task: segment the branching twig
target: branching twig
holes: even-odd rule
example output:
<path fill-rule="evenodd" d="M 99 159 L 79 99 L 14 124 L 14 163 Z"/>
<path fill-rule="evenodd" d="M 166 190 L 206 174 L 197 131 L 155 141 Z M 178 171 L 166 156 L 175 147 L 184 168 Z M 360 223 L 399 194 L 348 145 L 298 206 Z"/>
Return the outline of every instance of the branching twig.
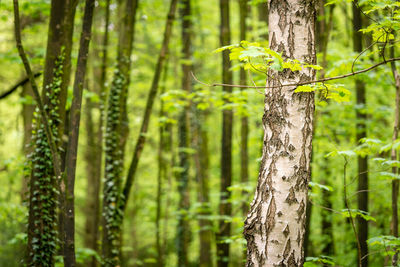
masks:
<path fill-rule="evenodd" d="M 303 82 L 284 84 L 280 85 L 283 87 L 295 86 L 306 85 L 315 83 L 319 83 L 346 78 L 367 72 L 380 66 L 391 62 L 399 61 L 400 57 L 395 57 L 397 58 L 391 58 L 373 65 L 367 68 L 357 71 L 337 76 L 324 78 Z M 192 71 L 192 76 L 195 81 L 206 86 L 211 87 L 225 86 L 229 87 L 246 88 L 259 88 L 270 89 L 278 87 L 276 86 L 252 86 L 244 85 L 230 84 L 216 83 L 208 84 L 199 80 L 194 74 Z"/>
<path fill-rule="evenodd" d="M 13 0 L 14 12 L 14 29 L 16 44 L 20 57 L 22 61 L 27 75 L 31 84 L 35 99 L 38 105 L 39 111 L 42 118 L 42 122 L 44 126 L 50 149 L 52 156 L 53 166 L 55 174 L 59 179 L 61 175 L 61 164 L 60 157 L 57 151 L 56 145 L 51 129 L 47 113 L 44 108 L 35 78 L 31 68 L 27 57 L 22 44 L 21 37 L 20 21 L 18 0 Z"/>
<path fill-rule="evenodd" d="M 361 247 L 357 232 L 353 217 L 352 218 L 352 214 L 348 201 L 347 193 L 346 174 L 348 162 L 347 158 L 344 156 L 343 156 L 345 163 L 344 162 L 343 174 L 344 194 L 344 203 L 347 210 L 349 214 L 349 218 L 354 234 L 356 238 L 357 244 L 358 257 L 359 261 L 359 266 L 361 267 L 361 257 L 362 259 L 361 251 Z"/>
<path fill-rule="evenodd" d="M 19 81 L 14 85 L 10 88 L 0 95 L 0 100 L 5 98 L 13 93 L 18 87 L 23 86 L 27 83 L 29 82 L 29 77 L 25 77 Z M 43 74 L 41 73 L 43 72 L 38 72 L 33 74 L 34 78 L 36 78 Z"/>

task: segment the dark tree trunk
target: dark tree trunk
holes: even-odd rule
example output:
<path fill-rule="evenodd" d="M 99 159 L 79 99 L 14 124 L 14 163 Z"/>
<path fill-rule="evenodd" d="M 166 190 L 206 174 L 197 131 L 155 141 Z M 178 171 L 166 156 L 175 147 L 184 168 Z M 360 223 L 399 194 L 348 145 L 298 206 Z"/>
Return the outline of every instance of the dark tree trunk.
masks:
<path fill-rule="evenodd" d="M 29 155 L 33 152 L 32 139 L 32 132 L 33 128 L 32 126 L 34 115 L 35 105 L 32 103 L 24 102 L 22 106 L 22 113 L 24 129 L 23 144 L 23 152 L 27 159 L 29 159 Z M 27 200 L 27 195 L 29 191 L 28 185 L 29 179 L 29 175 L 24 175 L 22 183 L 21 194 L 21 200 L 23 201 Z M 21 96 L 26 99 L 34 99 L 33 91 L 29 82 L 23 85 Z"/>
<path fill-rule="evenodd" d="M 207 217 L 212 214 L 210 205 L 209 186 L 209 176 L 208 172 L 209 168 L 209 159 L 208 138 L 207 131 L 205 126 L 207 118 L 206 111 L 202 111 L 193 106 L 192 109 L 193 118 L 192 123 L 192 137 L 193 147 L 196 151 L 194 158 L 194 163 L 196 171 L 196 179 L 198 186 L 198 193 L 197 197 L 200 204 L 200 210 L 198 213 L 199 218 L 198 222 L 200 227 L 199 232 L 200 247 L 199 258 L 199 267 L 213 267 L 212 254 L 212 243 L 213 235 L 212 230 L 213 224 Z"/>
<path fill-rule="evenodd" d="M 248 117 L 246 114 L 241 116 L 241 132 L 240 163 L 241 166 L 240 171 L 240 181 L 244 184 L 248 183 L 249 176 L 248 163 L 248 142 L 249 128 Z M 240 40 L 247 40 L 247 25 L 246 21 L 248 17 L 248 0 L 239 0 L 240 14 Z M 240 70 L 240 85 L 247 85 L 247 78 L 246 71 L 242 67 Z M 248 210 L 248 205 L 245 201 L 242 206 L 242 210 L 245 217 Z M 246 191 L 243 191 L 242 194 L 244 200 L 247 200 L 248 195 Z M 247 95 L 244 89 L 241 90 L 244 91 L 244 97 Z"/>
<path fill-rule="evenodd" d="M 327 62 L 326 58 L 327 52 L 327 47 L 332 26 L 334 4 L 329 6 L 329 14 L 327 14 L 324 1 L 318 1 L 317 10 L 318 16 L 318 20 L 316 24 L 316 32 L 317 48 L 319 53 L 322 53 L 322 61 L 320 64 L 323 68 L 320 72 L 320 78 L 324 78 L 325 74 L 324 72 L 327 67 Z M 321 225 L 323 234 L 326 238 L 323 251 L 326 253 L 331 252 L 333 253 L 333 229 L 328 227 L 332 227 L 332 220 L 331 211 L 325 209 L 321 209 L 322 222 Z M 311 226 L 312 208 L 311 202 L 309 199 L 306 212 L 306 230 L 304 242 L 304 251 L 305 257 L 313 255 L 313 245 L 310 240 L 311 232 L 310 224 Z M 322 190 L 323 206 L 326 207 L 332 208 L 332 203 L 330 191 Z M 325 114 L 328 115 L 326 110 L 324 114 L 316 112 L 314 120 L 314 132 L 317 128 L 319 119 Z M 320 182 L 322 184 L 329 186 L 330 184 L 328 173 L 325 173 Z M 328 159 L 324 158 L 322 163 L 323 169 L 329 171 L 329 166 Z M 326 255 L 334 255 L 332 254 L 323 254 Z M 314 155 L 311 160 L 313 162 Z M 315 152 L 313 149 L 313 156 Z"/>
<path fill-rule="evenodd" d="M 58 237 L 56 229 L 57 190 L 61 190 L 60 195 L 65 194 L 65 184 L 56 177 L 53 164 L 54 156 L 46 151 L 51 147 L 45 133 L 45 125 L 42 118 L 36 117 L 35 132 L 33 137 L 34 151 L 31 159 L 34 167 L 31 174 L 30 185 L 28 230 L 28 265 L 37 266 L 52 266 L 54 262 L 54 256 L 56 252 L 56 245 Z M 65 107 L 67 92 L 70 76 L 71 63 L 70 59 L 75 12 L 77 0 L 66 0 L 56 1 L 52 0 L 51 4 L 50 17 L 45 65 L 42 97 L 50 123 L 51 130 L 55 140 L 55 145 L 60 148 L 63 132 L 64 134 Z M 59 223 L 59 229 L 63 230 L 63 219 Z M 60 212 L 65 211 L 61 200 L 60 207 Z M 63 247 L 64 240 L 61 240 L 61 247 Z"/>
<path fill-rule="evenodd" d="M 177 246 L 178 266 L 188 266 L 188 255 L 190 239 L 190 228 L 188 216 L 190 206 L 189 185 L 189 155 L 187 151 L 189 144 L 189 105 L 185 105 L 179 115 L 178 124 L 179 146 L 178 152 L 179 158 L 179 164 L 180 170 L 177 174 L 177 181 L 179 196 L 178 211 L 177 240 Z M 191 62 L 192 58 L 191 49 L 192 24 L 191 9 L 191 0 L 182 0 L 180 13 L 181 15 L 181 23 L 182 31 L 181 35 L 182 39 L 182 47 L 181 52 L 182 58 L 182 62 L 181 66 L 182 70 L 182 89 L 185 95 L 189 95 L 192 91 L 191 84 Z"/>
<path fill-rule="evenodd" d="M 268 41 L 268 4 L 266 3 L 259 3 L 257 7 L 258 15 L 258 19 L 261 24 L 264 24 L 261 26 L 265 28 L 264 29 L 262 32 L 263 32 L 260 37 L 265 40 Z"/>
<path fill-rule="evenodd" d="M 362 80 L 356 79 L 356 100 L 358 108 L 356 110 L 356 116 L 357 120 L 356 129 L 356 136 L 357 142 L 361 139 L 366 137 L 367 132 L 366 129 L 366 125 L 367 115 L 365 111 L 366 105 L 366 89 L 365 84 Z M 358 209 L 362 211 L 368 212 L 368 157 L 359 156 L 357 157 L 358 167 L 358 190 L 357 194 L 358 202 Z M 360 243 L 361 253 L 361 263 L 359 262 L 360 266 L 364 267 L 368 266 L 368 247 L 367 243 L 368 235 L 368 222 L 360 216 L 357 217 L 358 233 L 358 242 Z M 363 27 L 362 22 L 361 13 L 357 6 L 353 1 L 353 41 L 354 51 L 358 53 L 362 52 L 363 48 L 362 42 L 363 40 L 360 30 Z"/>
<path fill-rule="evenodd" d="M 220 194 L 219 215 L 224 216 L 231 216 L 232 210 L 229 200 L 231 195 L 227 188 L 231 186 L 232 176 L 232 138 L 233 118 L 233 114 L 232 110 L 225 109 L 222 113 L 222 129 L 221 152 L 221 175 Z M 224 241 L 224 239 L 230 236 L 231 228 L 231 224 L 223 219 L 219 220 L 219 228 L 216 236 L 217 246 L 217 264 L 219 267 L 228 266 L 230 251 L 230 244 Z M 220 27 L 220 47 L 231 44 L 230 22 L 229 13 L 229 0 L 220 0 L 220 18 L 221 22 Z M 231 65 L 228 51 L 224 51 L 222 55 L 222 79 L 224 84 L 233 84 L 232 73 L 230 70 Z M 232 87 L 223 86 L 223 92 L 229 95 L 232 93 Z M 228 98 L 224 101 L 228 103 Z"/>
<path fill-rule="evenodd" d="M 393 142 L 398 139 L 399 135 L 400 125 L 400 75 L 396 67 L 395 61 L 391 63 L 391 68 L 395 83 L 396 92 L 395 107 L 395 118 L 392 139 Z M 393 236 L 399 237 L 398 207 L 399 189 L 399 181 L 395 179 L 392 182 L 392 214 L 391 231 Z M 396 149 L 392 148 L 391 155 L 391 160 L 395 161 L 398 160 L 398 153 Z M 398 261 L 398 250 L 392 257 L 392 265 L 397 267 Z M 390 49 L 391 57 L 395 57 L 395 48 L 393 44 L 393 45 Z M 393 167 L 391 172 L 394 174 L 399 174 L 399 168 Z"/>
<path fill-rule="evenodd" d="M 64 256 L 64 265 L 72 267 L 76 265 L 75 248 L 75 219 L 74 192 L 78 146 L 81 111 L 83 90 L 85 80 L 86 70 L 92 26 L 95 0 L 86 0 L 85 5 L 79 51 L 75 76 L 73 91 L 73 95 L 70 112 L 68 140 L 65 169 L 66 182 L 65 215 L 65 233 Z"/>

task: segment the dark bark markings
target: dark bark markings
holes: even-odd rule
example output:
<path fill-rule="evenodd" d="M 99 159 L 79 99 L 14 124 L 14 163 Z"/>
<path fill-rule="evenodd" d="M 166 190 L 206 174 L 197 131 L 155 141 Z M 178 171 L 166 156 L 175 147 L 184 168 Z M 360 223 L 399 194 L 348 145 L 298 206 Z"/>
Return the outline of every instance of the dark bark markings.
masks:
<path fill-rule="evenodd" d="M 311 80 L 315 73 L 301 74 L 285 71 L 281 73 L 270 73 L 276 76 L 269 81 L 269 85 L 274 87 L 266 91 L 266 104 L 263 122 L 265 128 L 263 158 L 260 169 L 259 182 L 256 189 L 256 194 L 251 206 L 250 212 L 245 223 L 244 235 L 248 242 L 248 253 L 247 266 L 265 266 L 274 261 L 274 266 L 301 266 L 303 262 L 303 252 L 299 250 L 303 241 L 305 218 L 305 202 L 309 176 L 310 175 L 309 162 L 311 154 L 312 120 L 314 108 L 313 99 L 313 94 L 294 94 L 280 85 L 283 80 Z M 294 57 L 296 53 L 295 41 L 296 35 L 294 28 L 298 21 L 303 20 L 307 17 L 314 17 L 314 10 L 307 5 L 313 6 L 313 1 L 302 3 L 298 10 L 293 10 L 295 5 L 284 2 L 272 1 L 270 3 L 270 12 L 279 14 L 278 27 L 282 33 L 272 32 L 270 47 L 286 56 Z M 300 131 L 301 147 L 291 141 L 290 131 L 297 126 L 293 125 L 295 122 L 291 116 L 290 112 L 294 107 L 304 114 L 304 122 Z M 308 48 L 298 60 L 306 60 L 311 63 L 315 63 L 315 55 L 313 43 L 313 34 L 306 34 L 309 36 L 302 42 L 311 43 L 311 52 Z M 279 175 L 279 183 L 276 176 L 283 171 L 277 167 L 277 163 L 281 166 L 283 160 L 291 162 L 297 157 L 299 159 L 297 164 L 292 163 L 291 175 Z M 294 230 L 288 224 L 282 225 L 282 220 L 288 213 L 292 214 L 290 210 L 294 211 L 296 215 L 293 219 L 298 223 Z M 276 185 L 283 182 L 289 186 L 287 193 L 280 192 Z M 286 36 L 287 36 L 286 45 L 283 41 L 279 42 L 277 36 Z M 268 250 L 274 248 L 282 247 L 281 252 Z M 282 228 L 280 237 L 275 231 Z M 260 250 L 260 244 L 264 241 L 264 249 Z M 310 27 L 313 27 L 313 21 L 309 21 Z M 256 240 L 258 236 L 262 240 Z M 279 261 L 273 260 L 279 257 Z"/>

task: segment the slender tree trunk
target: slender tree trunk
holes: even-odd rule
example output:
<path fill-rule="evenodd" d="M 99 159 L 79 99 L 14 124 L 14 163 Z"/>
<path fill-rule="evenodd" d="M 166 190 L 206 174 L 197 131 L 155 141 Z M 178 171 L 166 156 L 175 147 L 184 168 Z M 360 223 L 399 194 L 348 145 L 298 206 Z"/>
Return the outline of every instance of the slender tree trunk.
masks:
<path fill-rule="evenodd" d="M 280 85 L 315 79 L 315 71 L 307 69 L 295 73 L 288 71 L 278 73 L 271 70 L 267 85 L 275 88 L 266 90 L 265 111 L 263 122 L 265 131 L 263 153 L 258 182 L 254 199 L 249 213 L 245 222 L 244 233 L 247 243 L 247 266 L 302 266 L 304 261 L 304 249 L 303 245 L 305 230 L 308 183 L 310 176 L 310 164 L 312 149 L 313 115 L 314 111 L 314 93 L 297 94 L 293 92 L 294 87 Z M 315 39 L 314 35 L 315 11 L 314 1 L 299 1 L 281 2 L 269 0 L 269 28 L 270 48 L 275 51 L 281 52 L 282 56 L 310 63 L 315 63 Z"/>
<path fill-rule="evenodd" d="M 31 159 L 34 167 L 31 174 L 30 185 L 28 230 L 28 258 L 27 262 L 29 266 L 53 266 L 56 251 L 57 237 L 56 225 L 57 217 L 56 213 L 57 201 L 57 190 L 61 189 L 60 196 L 65 193 L 63 181 L 60 186 L 60 177 L 56 177 L 54 169 L 62 166 L 53 166 L 55 154 L 47 152 L 52 145 L 46 136 L 45 123 L 38 115 L 34 127 L 35 131 L 33 136 L 34 150 Z M 70 77 L 71 64 L 70 59 L 75 12 L 77 1 L 73 0 L 51 1 L 50 17 L 44 74 L 42 100 L 49 120 L 56 147 L 59 147 L 64 130 L 66 96 Z M 63 230 L 62 215 L 59 224 L 59 229 Z M 63 211 L 63 201 L 60 205 L 61 215 Z M 61 240 L 62 247 L 65 240 Z"/>
<path fill-rule="evenodd" d="M 248 183 L 249 174 L 248 165 L 248 140 L 249 128 L 248 117 L 246 114 L 241 117 L 241 150 L 240 154 L 241 170 L 240 168 L 241 183 L 245 184 Z M 247 40 L 247 25 L 246 21 L 248 17 L 248 0 L 239 0 L 240 18 L 240 40 Z M 240 85 L 247 85 L 247 78 L 246 71 L 242 67 L 240 70 Z M 244 215 L 246 215 L 248 211 L 248 204 L 243 202 L 242 210 Z M 247 191 L 242 191 L 243 199 L 247 199 Z M 242 89 L 244 96 L 246 96 L 246 90 Z"/>
<path fill-rule="evenodd" d="M 157 261 L 157 266 L 164 266 L 164 258 L 165 248 L 162 242 L 161 230 L 162 208 L 162 203 L 164 187 L 164 180 L 166 180 L 167 174 L 167 169 L 166 150 L 168 150 L 168 135 L 167 126 L 168 122 L 159 122 L 159 133 L 158 156 L 158 164 L 157 183 L 156 218 L 155 222 L 156 226 L 156 239 Z M 162 84 L 160 87 L 160 92 L 162 95 L 165 91 L 168 75 L 168 64 L 165 64 L 163 72 Z M 159 118 L 164 119 L 167 115 L 164 109 L 164 103 L 163 99 L 160 99 L 160 107 Z"/>
<path fill-rule="evenodd" d="M 177 235 L 177 246 L 178 266 L 188 266 L 188 255 L 190 239 L 190 228 L 188 216 L 190 206 L 189 177 L 189 156 L 187 150 L 189 146 L 189 105 L 185 105 L 179 115 L 178 123 L 179 145 L 179 164 L 180 170 L 177 174 L 177 182 L 179 195 Z M 192 58 L 191 49 L 192 24 L 191 9 L 191 0 L 182 0 L 181 3 L 181 11 L 180 9 L 182 28 L 182 47 L 181 52 L 182 58 L 182 62 L 181 66 L 182 70 L 182 89 L 187 96 L 192 92 L 191 83 L 191 62 Z"/>
<path fill-rule="evenodd" d="M 200 204 L 200 210 L 198 213 L 199 218 L 198 222 L 200 227 L 199 232 L 200 247 L 199 258 L 199 267 L 213 267 L 212 254 L 212 239 L 213 235 L 212 230 L 212 223 L 208 217 L 212 214 L 210 205 L 209 186 L 209 176 L 208 172 L 209 168 L 209 160 L 208 137 L 207 131 L 205 126 L 207 116 L 206 111 L 199 111 L 193 104 L 192 111 L 193 116 L 192 125 L 192 136 L 193 148 L 197 151 L 194 155 L 194 163 L 196 171 L 196 179 L 198 186 L 198 193 L 197 197 Z"/>
<path fill-rule="evenodd" d="M 221 176 L 220 193 L 219 216 L 231 216 L 232 208 L 229 201 L 230 197 L 230 192 L 227 187 L 231 186 L 232 176 L 232 139 L 233 117 L 233 111 L 227 109 L 222 111 L 222 129 L 221 152 Z M 230 244 L 224 241 L 224 239 L 230 236 L 231 224 L 223 219 L 219 220 L 219 229 L 216 236 L 217 246 L 217 264 L 219 267 L 228 266 L 230 251 Z M 229 0 L 220 0 L 220 18 L 221 22 L 220 27 L 220 45 L 223 46 L 229 45 L 231 41 L 229 10 Z M 233 81 L 230 69 L 231 65 L 228 51 L 224 51 L 222 55 L 222 79 L 224 84 L 232 84 Z M 232 93 L 232 87 L 223 87 L 223 92 L 228 95 Z M 228 99 L 223 100 L 228 103 Z"/>
<path fill-rule="evenodd" d="M 153 106 L 157 92 L 162 70 L 166 57 L 168 53 L 168 46 L 172 31 L 172 26 L 175 16 L 176 9 L 178 0 L 171 0 L 170 8 L 167 17 L 162 46 L 158 59 L 147 101 L 142 123 L 132 158 L 128 172 L 127 178 L 124 185 L 122 193 L 123 195 L 123 200 L 120 204 L 120 208 L 123 212 L 126 208 L 126 205 L 129 198 L 131 188 L 133 183 L 137 168 L 140 158 L 142 152 L 146 141 L 146 133 L 147 133 Z"/>
<path fill-rule="evenodd" d="M 323 245 L 322 254 L 328 256 L 334 256 L 334 246 L 333 223 L 333 216 L 332 211 L 333 207 L 332 200 L 332 195 L 330 191 L 325 190 L 322 194 L 322 206 L 324 207 L 321 211 L 321 232 L 324 240 Z M 321 185 L 322 184 L 328 187 L 330 186 L 329 180 L 331 176 L 330 166 L 325 161 L 325 166 L 326 168 L 323 173 L 324 177 L 321 181 Z"/>
<path fill-rule="evenodd" d="M 87 60 L 89 51 L 89 46 L 91 35 L 94 8 L 95 4 L 95 0 L 86 0 L 85 5 L 83 21 L 78 58 L 74 82 L 72 102 L 70 112 L 70 119 L 66 160 L 66 165 L 65 173 L 67 184 L 65 204 L 65 235 L 64 256 L 64 264 L 71 267 L 76 265 L 75 248 L 75 229 L 74 192 L 78 146 L 81 111 L 83 89 L 85 80 Z"/>
<path fill-rule="evenodd" d="M 356 117 L 357 121 L 356 128 L 356 136 L 357 142 L 361 139 L 366 137 L 366 126 L 367 114 L 365 113 L 366 101 L 366 91 L 365 84 L 362 80 L 356 79 L 356 98 L 357 104 L 360 108 L 356 109 Z M 368 212 L 368 158 L 366 157 L 358 156 L 357 160 L 358 162 L 358 193 L 357 195 L 358 199 L 358 209 L 363 211 Z M 360 216 L 357 217 L 358 233 L 358 240 L 360 244 L 361 252 L 361 263 L 359 262 L 360 266 L 364 267 L 368 266 L 368 247 L 367 243 L 368 235 L 368 222 Z M 353 1 L 353 41 L 354 51 L 358 53 L 362 52 L 363 48 L 362 41 L 363 39 L 360 30 L 363 27 L 362 22 L 361 13 L 356 4 Z"/>
<path fill-rule="evenodd" d="M 33 152 L 32 139 L 32 131 L 33 129 L 32 124 L 34 116 L 35 105 L 33 103 L 25 102 L 22 106 L 22 113 L 24 129 L 23 144 L 23 151 L 28 161 L 29 159 L 29 155 Z M 21 200 L 23 201 L 27 200 L 27 195 L 29 191 L 28 184 L 29 179 L 29 175 L 24 174 L 21 191 Z M 29 96 L 32 99 L 34 99 L 33 91 L 29 82 L 23 85 L 21 96 L 27 100 Z"/>
<path fill-rule="evenodd" d="M 191 103 L 191 110 L 192 120 L 191 118 L 192 146 L 197 152 L 193 155 L 193 161 L 195 169 L 195 175 L 197 183 L 197 199 L 199 203 L 199 211 L 197 211 L 199 230 L 199 267 L 213 267 L 214 264 L 212 256 L 213 244 L 213 222 L 209 219 L 212 214 L 210 199 L 209 168 L 209 145 L 207 127 L 207 119 L 209 110 L 201 110 L 197 108 L 197 103 L 195 101 Z M 202 22 L 201 11 L 199 5 L 199 1 L 195 1 L 194 8 L 195 18 L 200 28 L 202 27 Z M 198 37 L 200 37 L 200 46 L 203 47 L 205 43 L 204 33 Z M 198 61 L 196 61 L 195 72 L 198 72 L 201 67 Z"/>
<path fill-rule="evenodd" d="M 261 24 L 263 24 L 263 27 L 265 27 L 264 33 L 263 34 L 262 33 L 260 37 L 265 40 L 268 40 L 268 4 L 266 3 L 259 3 L 257 7 L 258 15 L 258 19 Z"/>
<path fill-rule="evenodd" d="M 94 60 L 101 58 L 101 62 L 100 67 L 93 67 L 94 92 L 100 96 L 100 103 L 96 104 L 89 98 L 87 101 L 85 111 L 86 115 L 87 147 L 85 153 L 88 186 L 87 189 L 86 216 L 84 241 L 85 247 L 89 248 L 99 253 L 99 237 L 100 209 L 100 196 L 102 165 L 103 143 L 103 130 L 105 98 L 106 94 L 105 89 L 107 62 L 108 31 L 110 12 L 110 0 L 107 0 L 105 8 L 105 19 L 103 40 L 97 41 L 102 44 L 102 49 L 95 49 L 96 52 Z M 94 119 L 93 111 L 97 109 L 101 112 L 97 125 Z M 95 257 L 91 257 L 90 261 L 85 264 L 93 267 L 97 266 L 97 261 Z M 97 34 L 94 38 L 101 36 Z M 98 14 L 99 12 L 94 12 Z"/>
<path fill-rule="evenodd" d="M 318 21 L 316 25 L 316 38 L 318 42 L 317 48 L 319 53 L 322 53 L 322 61 L 320 64 L 323 68 L 320 72 L 320 78 L 324 78 L 325 74 L 324 72 L 327 67 L 327 62 L 326 58 L 327 54 L 327 47 L 332 26 L 334 4 L 329 6 L 329 14 L 327 14 L 324 1 L 318 1 Z M 321 227 L 322 234 L 325 238 L 323 251 L 325 255 L 333 255 L 333 240 L 334 242 L 333 234 L 332 215 L 330 210 L 321 209 Z M 313 247 L 310 241 L 311 231 L 310 225 L 311 225 L 312 208 L 311 201 L 308 201 L 306 213 L 306 230 L 304 243 L 305 257 L 309 256 L 313 254 Z M 329 164 L 328 160 L 324 158 L 322 163 L 322 168 L 325 172 L 321 179 L 320 183 L 330 187 Z M 332 209 L 331 192 L 324 190 L 322 192 L 322 200 L 323 206 Z M 329 115 L 329 111 L 325 111 L 320 113 L 316 112 L 314 119 L 314 132 L 317 128 L 319 119 L 324 115 Z M 311 160 L 313 162 L 314 155 Z M 313 149 L 313 156 L 315 152 Z"/>
<path fill-rule="evenodd" d="M 400 125 L 400 75 L 396 67 L 395 62 L 391 62 L 391 68 L 392 72 L 395 82 L 396 93 L 395 108 L 395 117 L 393 134 L 392 139 L 393 142 L 398 139 L 399 135 Z M 399 237 L 398 223 L 398 208 L 399 186 L 399 181 L 393 178 L 392 185 L 392 214 L 391 231 L 393 236 Z M 392 256 L 392 265 L 397 267 L 398 261 L 398 251 Z M 391 160 L 398 160 L 397 150 L 392 149 L 391 154 Z M 399 173 L 399 168 L 393 167 L 391 172 L 394 174 Z M 395 50 L 394 46 L 390 47 L 391 55 L 393 58 Z"/>

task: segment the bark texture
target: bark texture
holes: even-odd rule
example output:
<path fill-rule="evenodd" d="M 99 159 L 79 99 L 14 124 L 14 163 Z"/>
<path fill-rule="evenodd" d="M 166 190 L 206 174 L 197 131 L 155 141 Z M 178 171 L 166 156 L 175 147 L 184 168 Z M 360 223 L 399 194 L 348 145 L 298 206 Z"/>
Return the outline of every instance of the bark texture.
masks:
<path fill-rule="evenodd" d="M 270 78 L 266 84 L 275 88 L 266 90 L 265 111 L 263 118 L 263 123 L 265 131 L 264 138 L 263 154 L 255 196 L 245 223 L 244 234 L 247 241 L 247 266 L 302 266 L 304 261 L 303 242 L 304 238 L 308 184 L 310 177 L 310 165 L 312 146 L 312 136 L 314 105 L 314 93 L 293 93 L 295 87 L 282 87 L 281 84 L 288 84 L 315 79 L 315 71 L 305 69 L 298 72 L 284 71 L 279 73 L 270 71 Z M 283 1 L 269 0 L 269 27 L 270 49 L 280 52 L 287 58 L 297 59 L 303 62 L 315 63 L 315 39 L 314 35 L 315 13 L 315 6 L 314 1 Z"/>

